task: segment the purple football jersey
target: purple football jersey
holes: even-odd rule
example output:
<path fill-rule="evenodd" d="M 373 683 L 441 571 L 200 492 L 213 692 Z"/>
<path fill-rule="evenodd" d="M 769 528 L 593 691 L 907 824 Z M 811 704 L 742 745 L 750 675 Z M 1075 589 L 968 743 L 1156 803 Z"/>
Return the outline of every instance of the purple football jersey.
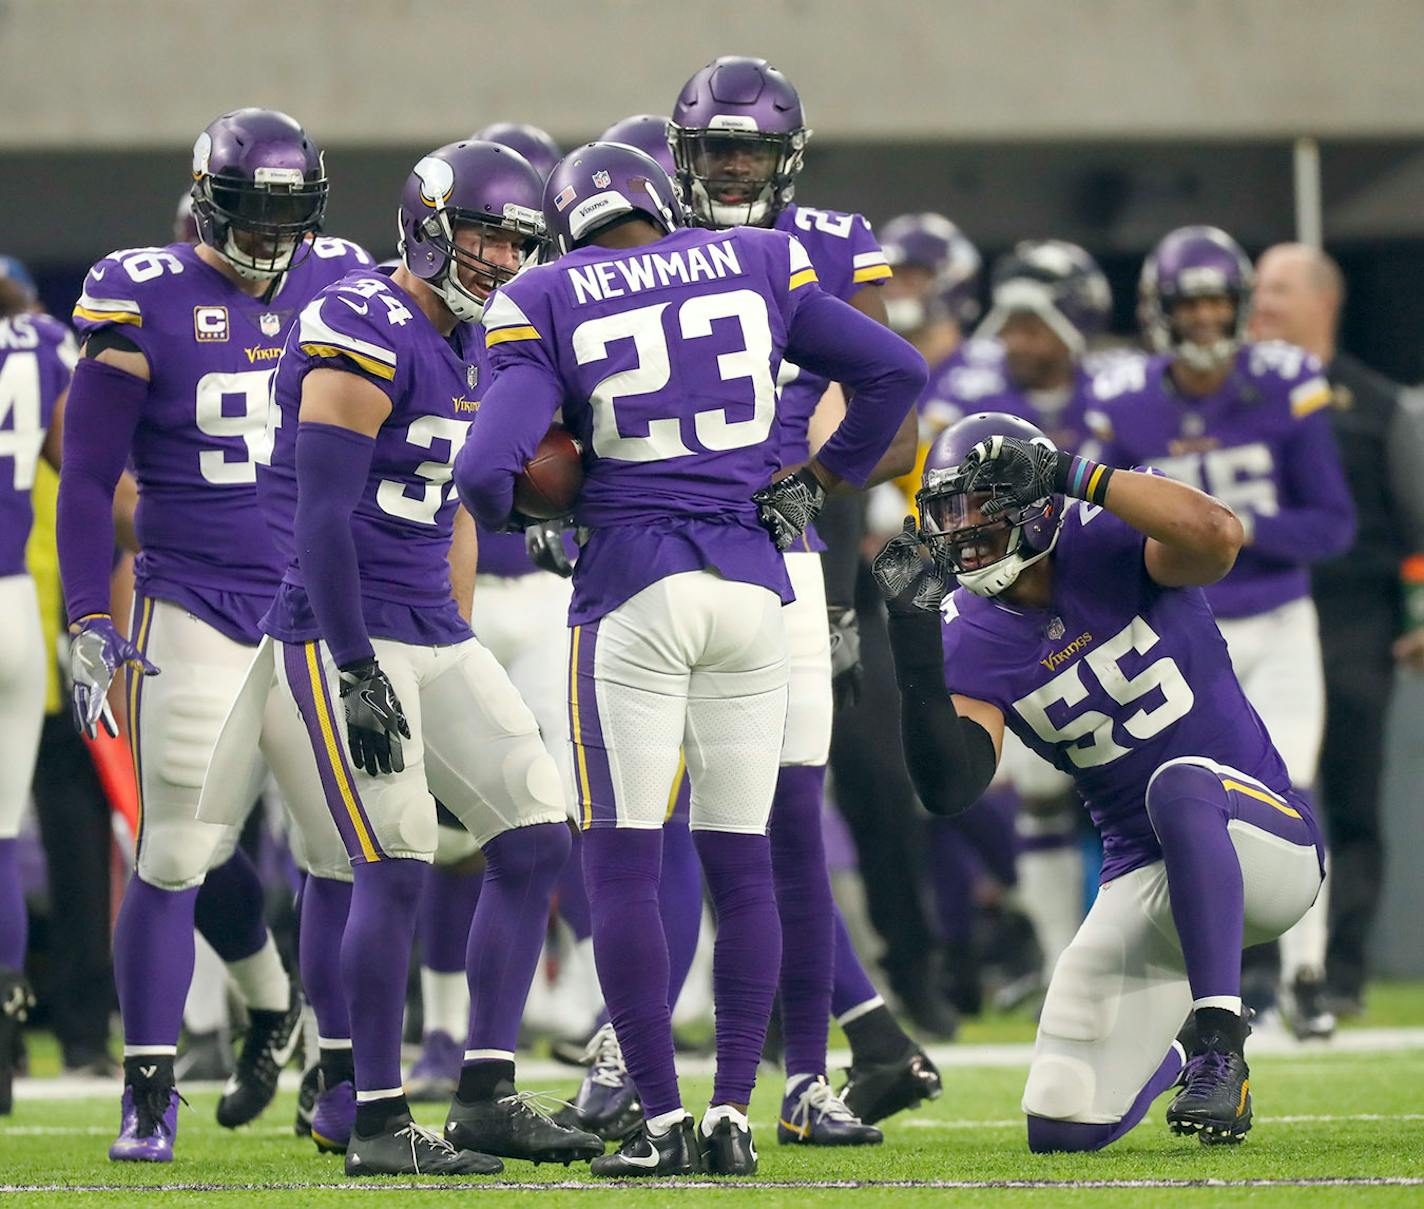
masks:
<path fill-rule="evenodd" d="M 1158 586 L 1145 571 L 1143 535 L 1100 507 L 1069 501 L 1052 559 L 1052 599 L 1048 609 L 1028 608 L 958 590 L 945 603 L 943 637 L 946 682 L 950 692 L 992 703 L 1003 712 L 1007 725 L 1026 745 L 1072 777 L 1103 840 L 1102 882 L 1160 858 L 1160 849 L 1144 806 L 1149 779 L 1163 763 L 1182 756 L 1204 757 L 1248 775 L 1279 796 L 1291 795 L 1290 780 L 1264 726 L 1244 696 L 1203 591 Z M 1306 803 L 1292 796 L 1292 804 L 1309 818 Z"/>
<path fill-rule="evenodd" d="M 178 603 L 236 641 L 254 643 L 260 639 L 259 621 L 279 583 L 282 567 L 255 501 L 256 457 L 263 446 L 272 373 L 294 318 L 318 290 L 356 266 L 373 263 L 367 252 L 340 238 L 316 237 L 311 252 L 283 277 L 274 296 L 266 301 L 246 295 L 187 244 L 115 252 L 92 267 L 74 311 L 75 324 L 83 335 L 115 325 L 144 353 L 152 374 L 143 413 L 134 435 L 130 463 L 141 493 L 136 522 L 141 551 L 136 563 L 136 581 L 143 594 Z"/>
<path fill-rule="evenodd" d="M 0 320 L 0 577 L 25 573 L 25 548 L 33 521 L 32 492 L 38 460 L 53 418 L 56 402 L 67 386 L 78 353 L 70 329 L 48 315 L 26 314 Z"/>
<path fill-rule="evenodd" d="M 423 645 L 457 644 L 472 635 L 453 601 L 448 560 L 458 500 L 450 483 L 453 458 L 463 444 L 478 405 L 475 394 L 487 372 L 479 327 L 460 323 L 448 340 L 383 269 L 358 269 L 319 293 L 302 311 L 289 337 L 274 379 L 270 463 L 261 466 L 257 493 L 284 569 L 276 598 L 262 624 L 266 632 L 286 642 L 310 641 L 321 634 L 294 553 L 294 524 L 297 496 L 295 456 L 302 382 L 311 369 L 330 368 L 358 374 L 382 390 L 393 408 L 378 433 L 367 482 L 351 520 L 360 573 L 362 610 L 370 636 Z"/>
<path fill-rule="evenodd" d="M 679 230 L 652 246 L 616 252 L 594 246 L 570 252 L 555 263 L 526 271 L 495 294 L 483 316 L 494 372 L 535 372 L 558 385 L 565 423 L 586 449 L 586 479 L 574 512 L 577 522 L 593 531 L 576 566 L 570 625 L 592 621 L 659 579 L 679 572 L 714 566 L 725 578 L 764 585 L 786 601 L 793 598 L 783 560 L 759 523 L 751 496 L 782 468 L 775 377 L 797 308 L 816 287 L 816 272 L 798 242 L 779 232 L 742 226 L 725 231 Z M 502 420 L 487 409 L 476 420 L 466 457 L 478 458 L 482 432 L 494 449 L 503 446 Z"/>
<path fill-rule="evenodd" d="M 792 204 L 779 211 L 773 227 L 795 237 L 804 248 L 816 270 L 820 289 L 846 301 L 867 284 L 880 285 L 893 274 L 869 221 L 859 214 L 808 208 Z M 810 459 L 809 422 L 830 380 L 783 360 L 777 379 L 780 396 L 778 411 L 782 466 L 800 465 Z M 827 549 L 812 524 L 793 549 L 818 552 Z"/>
<path fill-rule="evenodd" d="M 1011 382 L 1005 364 L 1003 347 L 997 340 L 975 339 L 965 342 L 933 378 L 918 408 L 933 433 L 944 429 L 964 416 L 984 412 L 1003 412 L 1038 426 L 1061 449 L 1094 457 L 1095 438 L 1085 419 L 1094 404 L 1093 384 L 1100 367 L 1090 359 L 1076 368 L 1071 386 L 1062 392 L 1028 392 Z"/>
<path fill-rule="evenodd" d="M 1177 391 L 1167 371 L 1170 359 L 1166 354 L 1141 361 L 1123 360 L 1096 376 L 1094 390 L 1098 403 L 1087 417 L 1100 441 L 1099 459 L 1114 466 L 1151 465 L 1222 500 L 1242 518 L 1249 538 L 1229 576 L 1205 590 L 1216 615 L 1233 619 L 1262 613 L 1309 594 L 1308 564 L 1344 552 L 1353 537 L 1354 511 L 1325 410 L 1334 397 L 1318 361 L 1300 348 L 1277 342 L 1248 344 L 1238 352 L 1232 374 L 1215 394 L 1191 399 Z"/>

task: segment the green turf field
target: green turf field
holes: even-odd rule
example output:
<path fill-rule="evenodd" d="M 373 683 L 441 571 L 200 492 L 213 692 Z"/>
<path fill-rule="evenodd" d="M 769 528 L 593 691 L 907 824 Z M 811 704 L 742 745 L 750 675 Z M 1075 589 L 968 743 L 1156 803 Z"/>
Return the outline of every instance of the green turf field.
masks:
<path fill-rule="evenodd" d="M 1243 1147 L 1209 1149 L 1168 1134 L 1162 1122 L 1165 1096 L 1135 1131 L 1102 1154 L 1037 1158 L 1027 1153 L 1017 1106 L 1024 1076 L 1021 1066 L 962 1066 L 945 1070 L 945 1096 L 930 1107 L 889 1121 L 885 1146 L 860 1152 L 780 1148 L 774 1141 L 776 1079 L 765 1073 L 753 1112 L 761 1153 L 757 1206 L 985 1204 L 1235 1205 L 1354 1203 L 1420 1205 L 1424 1195 L 1424 1047 L 1355 1052 L 1321 1046 L 1302 1053 L 1252 1059 L 1256 1125 Z M 110 1164 L 103 1156 L 117 1124 L 117 1105 L 111 1097 L 23 1102 L 0 1125 L 0 1190 L 7 1203 L 82 1206 L 176 1205 L 309 1206 L 366 1203 L 371 1196 L 396 1205 L 449 1204 L 451 1195 L 483 1193 L 482 1204 L 513 1199 L 546 1206 L 627 1204 L 725 1205 L 743 1181 L 591 1188 L 583 1167 L 539 1167 L 511 1161 L 502 1179 L 414 1184 L 345 1181 L 338 1159 L 323 1157 L 289 1133 L 294 1094 L 284 1094 L 257 1124 L 234 1134 L 220 1129 L 212 1118 L 216 1094 L 196 1093 L 180 1118 L 177 1161 L 166 1167 Z M 1424 1027 L 1424 986 L 1382 988 L 1373 998 L 1366 1027 Z M 973 1026 L 969 1038 L 999 1043 L 1022 1041 L 1031 1029 L 1011 1019 Z M 706 1101 L 707 1079 L 686 1080 L 689 1105 Z M 529 1184 L 558 1183 L 530 1202 Z M 438 1114 L 426 1112 L 424 1123 L 438 1125 Z M 571 1081 L 551 1090 L 571 1095 Z M 972 1054 L 972 1041 L 956 1050 Z"/>

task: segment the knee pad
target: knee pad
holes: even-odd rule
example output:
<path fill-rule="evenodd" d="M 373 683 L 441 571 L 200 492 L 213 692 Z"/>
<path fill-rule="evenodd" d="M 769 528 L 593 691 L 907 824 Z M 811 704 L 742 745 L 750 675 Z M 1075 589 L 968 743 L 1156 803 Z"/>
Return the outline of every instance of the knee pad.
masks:
<path fill-rule="evenodd" d="M 1122 994 L 1124 955 L 1121 942 L 1114 933 L 1104 932 L 1087 937 L 1080 934 L 1060 956 L 1052 976 L 1040 1018 L 1040 1035 L 1053 1041 L 1093 1044 L 1109 1035 L 1116 1023 Z"/>
<path fill-rule="evenodd" d="M 526 741 L 518 744 L 506 755 L 502 769 L 505 786 L 513 801 L 522 807 L 522 813 L 556 811 L 567 814 L 567 806 L 562 777 L 557 764 L 536 733 Z"/>
<path fill-rule="evenodd" d="M 1066 1055 L 1049 1053 L 1036 1056 L 1030 1068 L 1022 1099 L 1022 1110 L 1032 1118 L 1046 1118 L 1054 1120 L 1069 1120 L 1090 1113 L 1096 1089 L 1096 1078 L 1092 1066 L 1084 1060 Z"/>
<path fill-rule="evenodd" d="M 235 850 L 239 836 L 237 828 L 188 820 L 166 820 L 145 817 L 142 824 L 137 866 L 137 871 L 144 881 L 156 888 L 171 892 L 185 890 L 201 885 L 208 871 L 226 862 Z"/>
<path fill-rule="evenodd" d="M 1154 829 L 1160 833 L 1163 825 L 1170 825 L 1174 812 L 1180 812 L 1183 808 L 1202 807 L 1219 810 L 1225 819 L 1230 816 L 1230 803 L 1220 777 L 1214 768 L 1194 761 L 1180 760 L 1166 763 L 1154 773 L 1149 782 L 1145 798 L 1146 810 Z"/>
<path fill-rule="evenodd" d="M 200 789 L 231 701 L 219 695 L 206 694 L 193 688 L 172 693 L 163 703 L 164 714 L 159 751 L 141 753 L 153 762 L 148 766 L 154 774 L 172 785 L 193 790 Z"/>

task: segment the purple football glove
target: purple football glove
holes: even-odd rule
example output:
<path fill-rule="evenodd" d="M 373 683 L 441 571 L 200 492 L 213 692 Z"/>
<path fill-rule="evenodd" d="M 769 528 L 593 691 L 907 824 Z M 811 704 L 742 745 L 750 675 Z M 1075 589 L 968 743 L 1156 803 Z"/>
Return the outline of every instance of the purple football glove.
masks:
<path fill-rule="evenodd" d="M 108 614 L 96 614 L 83 618 L 71 626 L 69 662 L 72 712 L 77 729 L 88 738 L 97 738 L 97 725 L 101 723 L 110 736 L 118 736 L 118 728 L 107 700 L 108 689 L 121 668 L 129 665 L 143 675 L 157 675 L 160 671 L 132 643 L 120 634 Z"/>

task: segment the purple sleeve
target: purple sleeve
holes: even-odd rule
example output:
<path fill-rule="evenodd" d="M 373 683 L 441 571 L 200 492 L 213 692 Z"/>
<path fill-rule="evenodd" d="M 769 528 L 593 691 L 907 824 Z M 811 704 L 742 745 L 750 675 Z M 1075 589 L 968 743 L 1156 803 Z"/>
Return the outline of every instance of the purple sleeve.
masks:
<path fill-rule="evenodd" d="M 512 511 L 514 480 L 531 457 L 549 427 L 562 400 L 562 388 L 546 369 L 532 360 L 517 360 L 507 354 L 495 359 L 498 369 L 454 464 L 454 478 L 462 504 L 483 526 L 502 530 Z"/>
<path fill-rule="evenodd" d="M 1249 520 L 1252 549 L 1263 555 L 1288 562 L 1313 563 L 1345 553 L 1354 539 L 1356 523 L 1355 511 L 1327 417 L 1321 412 L 1296 422 L 1284 449 L 1284 463 L 1281 469 L 1285 501 L 1275 514 L 1255 513 Z"/>
<path fill-rule="evenodd" d="M 73 621 L 92 614 L 110 613 L 110 580 L 114 559 L 113 501 L 115 488 L 124 469 L 150 383 L 92 358 L 83 358 L 77 366 L 69 388 L 63 439 L 62 464 L 57 505 L 57 547 L 67 615 Z"/>
<path fill-rule="evenodd" d="M 296 442 L 297 501 L 294 522 L 296 556 L 311 605 L 338 668 L 374 656 L 361 608 L 359 567 L 350 516 L 359 502 L 368 477 L 375 446 L 374 439 L 339 426 L 306 422 L 299 424 Z"/>
<path fill-rule="evenodd" d="M 905 340 L 849 305 L 819 290 L 812 290 L 801 300 L 791 321 L 786 355 L 793 363 L 852 389 L 844 419 L 815 456 L 829 470 L 857 486 L 862 486 L 890 445 L 900 425 L 926 385 L 928 373 L 924 359 Z"/>

